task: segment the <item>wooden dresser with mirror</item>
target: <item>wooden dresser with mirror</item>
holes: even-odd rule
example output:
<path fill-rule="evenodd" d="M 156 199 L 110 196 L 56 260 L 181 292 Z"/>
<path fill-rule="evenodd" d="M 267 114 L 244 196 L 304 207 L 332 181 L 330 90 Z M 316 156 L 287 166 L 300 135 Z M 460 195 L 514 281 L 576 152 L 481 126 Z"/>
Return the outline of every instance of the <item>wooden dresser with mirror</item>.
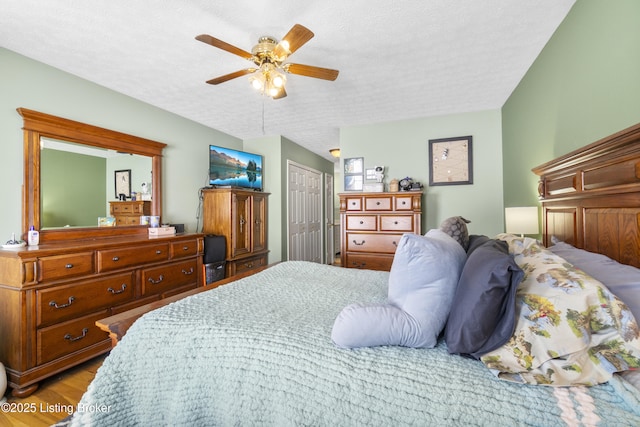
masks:
<path fill-rule="evenodd" d="M 151 165 L 151 201 L 147 201 L 149 214 L 161 217 L 161 159 L 165 144 L 21 108 L 17 110 L 24 120 L 24 177 L 22 235 L 24 241 L 31 225 L 40 231 L 40 245 L 0 250 L 0 360 L 6 367 L 9 385 L 15 397 L 26 397 L 36 390 L 40 381 L 112 349 L 110 337 L 95 325 L 96 320 L 203 285 L 202 260 L 204 245 L 202 234 L 186 234 L 156 238 L 148 237 L 148 226 L 134 225 L 107 227 L 97 227 L 88 225 L 48 228 L 43 226 L 43 217 L 52 216 L 46 209 L 41 181 L 41 144 L 43 139 L 57 140 L 99 149 L 148 157 Z M 108 216 L 109 200 L 104 200 L 102 215 Z M 93 225 L 97 225 L 97 218 L 91 218 Z"/>

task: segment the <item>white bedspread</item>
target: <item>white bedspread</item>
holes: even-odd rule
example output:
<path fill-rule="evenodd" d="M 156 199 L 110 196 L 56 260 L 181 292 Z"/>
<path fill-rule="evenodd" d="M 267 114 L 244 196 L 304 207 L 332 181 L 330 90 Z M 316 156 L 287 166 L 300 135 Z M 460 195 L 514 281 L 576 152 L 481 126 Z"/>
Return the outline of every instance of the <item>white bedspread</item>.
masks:
<path fill-rule="evenodd" d="M 616 376 L 608 384 L 592 387 L 553 388 L 510 383 L 497 379 L 478 361 L 450 355 L 441 341 L 435 349 L 413 349 L 398 347 L 383 347 L 348 350 L 339 349 L 331 342 L 330 335 L 334 319 L 345 305 L 355 302 L 381 302 L 385 300 L 388 273 L 341 268 L 303 262 L 285 262 L 253 276 L 180 301 L 146 315 L 137 321 L 107 358 L 81 401 L 71 425 L 113 426 L 118 425 L 190 426 L 211 425 L 335 426 L 340 425 L 415 426 L 472 425 L 510 426 L 521 425 L 555 426 L 564 425 L 640 425 L 640 392 Z"/>

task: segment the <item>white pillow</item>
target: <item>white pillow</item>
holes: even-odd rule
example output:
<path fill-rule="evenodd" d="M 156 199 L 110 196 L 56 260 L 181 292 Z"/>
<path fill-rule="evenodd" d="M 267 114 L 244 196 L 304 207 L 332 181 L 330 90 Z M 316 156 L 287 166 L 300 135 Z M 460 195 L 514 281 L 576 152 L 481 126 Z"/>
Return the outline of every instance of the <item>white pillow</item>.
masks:
<path fill-rule="evenodd" d="M 409 234 L 403 235 L 398 244 L 389 278 L 388 300 L 386 304 L 372 305 L 353 304 L 344 308 L 335 321 L 332 333 L 332 339 L 336 345 L 346 348 L 392 345 L 420 348 L 430 348 L 436 345 L 438 337 L 445 325 L 452 303 L 459 277 L 466 260 L 466 253 L 460 244 L 441 230 L 433 229 L 424 236 Z"/>

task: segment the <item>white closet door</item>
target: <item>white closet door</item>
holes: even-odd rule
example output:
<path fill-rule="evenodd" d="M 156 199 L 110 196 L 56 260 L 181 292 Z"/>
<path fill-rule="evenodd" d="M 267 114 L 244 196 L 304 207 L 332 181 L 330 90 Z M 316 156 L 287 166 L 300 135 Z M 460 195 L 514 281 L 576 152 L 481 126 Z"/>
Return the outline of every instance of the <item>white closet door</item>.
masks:
<path fill-rule="evenodd" d="M 287 207 L 288 215 L 288 260 L 302 260 L 322 263 L 323 224 L 322 219 L 322 173 L 296 163 L 288 161 L 288 190 Z"/>

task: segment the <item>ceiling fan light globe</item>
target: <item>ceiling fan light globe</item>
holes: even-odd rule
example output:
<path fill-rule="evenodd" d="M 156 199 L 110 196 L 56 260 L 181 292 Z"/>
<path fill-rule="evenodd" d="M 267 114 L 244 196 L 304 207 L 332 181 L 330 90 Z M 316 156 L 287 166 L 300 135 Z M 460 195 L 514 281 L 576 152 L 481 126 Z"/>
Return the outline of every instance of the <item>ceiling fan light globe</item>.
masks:
<path fill-rule="evenodd" d="M 283 75 L 278 74 L 274 76 L 274 77 L 272 80 L 273 85 L 277 88 L 279 88 L 283 87 L 285 83 L 285 79 Z"/>
<path fill-rule="evenodd" d="M 277 96 L 279 91 L 277 87 L 271 87 L 269 90 L 269 95 L 272 97 Z"/>
<path fill-rule="evenodd" d="M 257 90 L 261 90 L 263 86 L 261 81 L 258 79 L 253 79 L 251 83 L 253 88 Z"/>

